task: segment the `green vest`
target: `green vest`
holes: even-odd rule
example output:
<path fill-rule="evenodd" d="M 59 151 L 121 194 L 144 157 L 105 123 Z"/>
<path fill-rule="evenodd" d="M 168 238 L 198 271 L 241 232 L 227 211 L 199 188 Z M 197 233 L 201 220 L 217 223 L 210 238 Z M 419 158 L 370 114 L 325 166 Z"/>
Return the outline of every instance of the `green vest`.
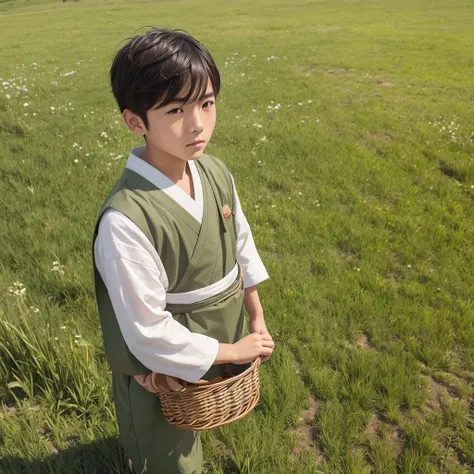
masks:
<path fill-rule="evenodd" d="M 145 178 L 129 169 L 125 169 L 100 209 L 94 231 L 93 244 L 97 235 L 100 220 L 104 212 L 110 208 L 118 210 L 130 219 L 144 234 L 156 250 L 162 261 L 168 277 L 169 284 L 168 293 L 180 293 L 200 289 L 221 280 L 233 269 L 236 263 L 236 239 L 234 197 L 230 174 L 225 164 L 217 158 L 203 154 L 195 163 L 202 182 L 204 208 L 201 226 L 191 215 L 169 196 Z M 165 309 L 171 312 L 174 318 L 190 330 L 216 338 L 222 343 L 234 343 L 241 337 L 243 318 L 243 290 L 242 295 L 235 300 L 232 308 L 225 308 L 227 314 L 233 315 L 223 318 L 222 312 L 213 310 L 213 298 L 197 303 L 192 307 L 188 305 L 167 305 Z M 150 372 L 128 349 L 118 324 L 107 290 L 94 262 L 94 274 L 96 298 L 103 336 L 105 353 L 113 372 L 129 375 L 145 375 Z M 226 203 L 233 213 L 226 219 L 223 215 L 223 208 Z"/>

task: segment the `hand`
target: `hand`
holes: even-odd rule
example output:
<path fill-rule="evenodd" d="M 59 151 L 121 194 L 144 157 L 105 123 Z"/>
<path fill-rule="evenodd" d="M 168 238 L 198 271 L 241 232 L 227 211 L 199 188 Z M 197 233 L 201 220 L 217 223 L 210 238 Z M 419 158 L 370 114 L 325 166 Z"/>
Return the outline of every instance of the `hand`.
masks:
<path fill-rule="evenodd" d="M 150 384 L 150 378 L 151 372 L 145 376 L 143 375 L 139 375 L 133 376 L 136 381 L 143 387 L 149 391 L 153 391 L 153 389 L 151 385 Z"/>
<path fill-rule="evenodd" d="M 262 334 L 255 332 L 244 337 L 232 345 L 233 354 L 232 357 L 232 363 L 239 365 L 246 364 L 253 361 L 259 357 L 266 360 L 268 355 L 270 356 L 274 348 L 274 343 L 271 336 L 268 333 Z"/>
<path fill-rule="evenodd" d="M 250 320 L 249 325 L 249 332 L 252 333 L 266 334 L 269 335 L 269 333 L 265 323 L 263 315 L 261 315 Z M 270 354 L 266 356 L 261 356 L 261 361 L 263 362 L 267 360 L 271 357 L 271 354 Z"/>

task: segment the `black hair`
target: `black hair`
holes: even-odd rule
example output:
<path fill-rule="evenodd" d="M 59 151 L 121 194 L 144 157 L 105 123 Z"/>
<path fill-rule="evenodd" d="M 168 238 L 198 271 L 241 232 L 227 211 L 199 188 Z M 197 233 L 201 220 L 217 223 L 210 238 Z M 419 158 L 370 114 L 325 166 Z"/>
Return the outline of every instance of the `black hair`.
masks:
<path fill-rule="evenodd" d="M 151 27 L 145 34 L 132 37 L 115 55 L 110 71 L 110 77 L 112 90 L 121 112 L 128 109 L 135 113 L 141 118 L 148 130 L 147 111 L 154 107 L 167 105 L 181 93 L 185 93 L 186 103 L 200 99 L 206 92 L 209 78 L 216 98 L 220 88 L 220 75 L 216 65 L 209 51 L 198 41 L 183 30 L 160 29 Z"/>

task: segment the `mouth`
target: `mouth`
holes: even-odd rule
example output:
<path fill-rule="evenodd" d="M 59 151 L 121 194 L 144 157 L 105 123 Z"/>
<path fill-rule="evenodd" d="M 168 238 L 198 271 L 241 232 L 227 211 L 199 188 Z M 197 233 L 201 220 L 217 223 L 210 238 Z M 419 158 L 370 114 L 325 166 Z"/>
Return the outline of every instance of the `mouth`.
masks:
<path fill-rule="evenodd" d="M 203 140 L 197 140 L 193 142 L 186 145 L 187 147 L 192 146 L 194 146 L 205 143 L 205 141 Z"/>

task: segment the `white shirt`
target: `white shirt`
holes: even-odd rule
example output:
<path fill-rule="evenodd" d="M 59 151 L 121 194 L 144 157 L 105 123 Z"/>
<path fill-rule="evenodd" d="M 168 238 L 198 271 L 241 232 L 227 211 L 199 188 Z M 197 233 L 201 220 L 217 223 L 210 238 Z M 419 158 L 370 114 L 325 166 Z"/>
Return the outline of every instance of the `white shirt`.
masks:
<path fill-rule="evenodd" d="M 217 358 L 219 343 L 216 339 L 200 334 L 191 332 L 173 318 L 170 312 L 164 310 L 169 282 L 163 264 L 155 248 L 139 228 L 123 214 L 114 209 L 108 209 L 101 218 L 94 246 L 95 263 L 107 289 L 124 339 L 131 353 L 145 366 L 153 371 L 177 377 L 192 383 L 200 380 Z M 133 148 L 125 166 L 141 175 L 172 198 L 201 223 L 203 214 L 203 201 L 201 180 L 194 161 L 188 161 L 192 176 L 195 195 L 195 200 L 160 171 L 141 159 L 146 146 Z M 244 288 L 255 285 L 270 278 L 257 252 L 250 228 L 243 213 L 232 176 L 231 175 L 235 201 L 235 219 L 237 235 L 237 257 L 242 268 Z"/>

